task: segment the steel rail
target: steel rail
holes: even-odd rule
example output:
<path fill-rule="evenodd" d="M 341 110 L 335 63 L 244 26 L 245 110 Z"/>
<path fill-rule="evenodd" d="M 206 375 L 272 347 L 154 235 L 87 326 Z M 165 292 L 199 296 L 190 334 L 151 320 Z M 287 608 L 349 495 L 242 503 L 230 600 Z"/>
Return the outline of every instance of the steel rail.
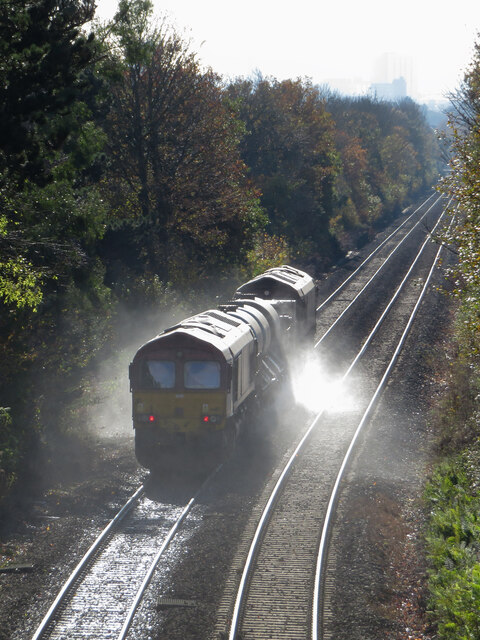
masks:
<path fill-rule="evenodd" d="M 116 640 L 124 640 L 126 637 L 133 621 L 136 612 L 146 590 L 153 576 L 155 570 L 161 557 L 176 534 L 178 529 L 185 519 L 197 501 L 198 497 L 205 487 L 222 468 L 223 464 L 221 462 L 202 484 L 194 496 L 190 499 L 177 520 L 168 533 L 154 558 L 127 614 L 125 621 L 119 634 Z"/>
<path fill-rule="evenodd" d="M 323 308 L 328 302 L 340 292 L 343 288 L 377 253 L 399 230 L 409 222 L 414 215 L 436 195 L 436 193 L 434 193 L 428 198 L 416 209 L 386 238 L 374 249 L 350 275 L 316 308 L 316 312 Z M 441 198 L 441 195 L 436 201 Z"/>
<path fill-rule="evenodd" d="M 65 599 L 76 580 L 107 537 L 138 500 L 144 492 L 143 484 L 132 496 L 97 538 L 80 561 L 60 591 L 34 634 L 31 640 L 40 640 L 51 622 L 59 607 Z M 179 527 L 191 510 L 200 492 L 211 478 L 218 472 L 222 465 L 219 465 L 211 475 L 207 478 L 193 498 L 189 501 L 176 522 L 169 531 L 151 565 L 130 609 L 126 620 L 119 635 L 117 640 L 124 640 L 131 626 L 135 613 L 147 587 L 151 580 L 159 560 L 175 535 Z M 419 211 L 435 194 L 433 194 L 418 208 L 364 260 L 360 266 L 319 306 L 317 310 L 321 308 L 345 286 L 350 279 L 373 257 L 383 245 L 409 221 L 413 215 Z M 309 429 L 300 442 L 291 458 L 285 467 L 270 498 L 266 508 L 272 505 L 278 491 L 276 487 L 283 483 L 283 479 L 288 472 L 295 457 L 301 449 L 305 441 L 323 413 L 323 409 L 316 417 Z M 412 229 L 409 234 L 428 213 L 434 205 L 432 205 Z M 373 336 L 372 333 L 362 349 L 362 353 Z M 264 517 L 263 513 L 260 523 Z"/>
<path fill-rule="evenodd" d="M 322 408 L 317 414 L 298 444 L 285 466 L 275 485 L 265 506 L 259 521 L 249 549 L 240 581 L 234 606 L 228 640 L 236 640 L 240 618 L 246 590 L 247 582 L 250 575 L 252 564 L 257 551 L 257 547 L 270 516 L 276 499 L 283 485 L 284 481 L 292 467 L 295 460 L 318 423 L 326 408 Z M 427 237 L 417 254 L 410 268 L 400 284 L 358 353 L 345 373 L 340 381 L 345 381 L 366 350 L 408 279 L 413 268 L 423 252 L 431 237 Z M 438 220 L 432 231 L 437 227 L 446 210 L 447 206 Z"/>
<path fill-rule="evenodd" d="M 117 514 L 103 530 L 82 558 L 68 578 L 41 622 L 31 640 L 38 640 L 42 637 L 53 618 L 59 607 L 65 599 L 75 581 L 91 559 L 114 528 L 132 508 L 145 491 L 144 485 L 141 485 L 133 495 L 129 499 Z"/>
<path fill-rule="evenodd" d="M 361 289 L 347 306 L 330 326 L 327 330 L 315 344 L 316 349 L 358 299 L 370 285 L 403 243 L 438 202 L 442 197 L 441 195 L 428 209 L 417 222 L 387 256 L 380 266 Z M 433 232 L 433 228 L 431 233 Z"/>
<path fill-rule="evenodd" d="M 341 379 L 341 382 L 344 382 L 360 358 L 366 350 L 371 340 L 371 336 L 373 337 L 387 315 L 407 281 L 412 271 L 430 240 L 430 237 L 427 237 L 421 247 L 401 282 L 398 286 L 393 295 L 375 325 L 369 337 L 360 350 Z M 433 233 L 441 221 L 452 200 L 450 199 L 445 209 L 442 213 L 432 229 Z"/>
<path fill-rule="evenodd" d="M 70 594 L 70 590 L 79 576 L 93 556 L 99 549 L 107 536 L 144 493 L 145 489 L 143 484 L 127 502 L 95 541 L 74 570 L 60 591 L 36 632 L 31 640 L 40 640 L 47 629 L 59 607 Z M 188 502 L 164 539 L 141 584 L 130 607 L 117 640 L 124 640 L 131 626 L 136 612 L 161 557 L 171 542 L 183 522 L 197 501 L 200 494 L 223 466 L 223 461 L 209 474 L 195 494 Z"/>
<path fill-rule="evenodd" d="M 392 357 L 369 403 L 353 436 L 338 473 L 330 497 L 322 530 L 317 558 L 312 607 L 312 621 L 311 636 L 312 640 L 318 640 L 319 606 L 320 594 L 324 568 L 326 560 L 326 553 L 328 537 L 331 529 L 332 516 L 338 496 L 339 487 L 356 442 L 361 431 L 366 423 L 382 392 L 410 332 L 412 325 L 425 294 L 440 256 L 443 246 L 441 245 L 438 249 L 429 272 L 416 303 L 403 332 Z M 453 222 L 453 217 L 449 225 L 449 229 Z"/>

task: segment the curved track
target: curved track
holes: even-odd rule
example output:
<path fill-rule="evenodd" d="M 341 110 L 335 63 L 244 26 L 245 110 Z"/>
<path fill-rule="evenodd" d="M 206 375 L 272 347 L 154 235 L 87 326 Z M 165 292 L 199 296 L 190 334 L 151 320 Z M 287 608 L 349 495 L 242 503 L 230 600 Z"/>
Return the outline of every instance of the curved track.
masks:
<path fill-rule="evenodd" d="M 257 638 L 318 638 L 321 587 L 323 580 L 323 564 L 327 549 L 330 520 L 333 515 L 340 483 L 356 441 L 392 370 L 429 283 L 441 249 L 432 256 L 430 234 L 423 233 L 423 240 L 411 263 L 395 267 L 401 282 L 394 285 L 394 292 L 376 320 L 373 327 L 343 375 L 342 382 L 346 382 L 372 343 L 378 341 L 384 346 L 371 354 L 375 376 L 380 382 L 374 388 L 363 390 L 362 410 L 347 419 L 329 416 L 323 409 L 318 413 L 285 466 L 260 518 L 245 564 L 232 613 L 229 640 Z M 352 309 L 403 242 L 418 226 L 418 221 L 360 287 L 360 294 L 352 295 L 341 315 Z M 385 348 L 386 341 L 382 337 L 382 325 L 387 317 L 392 318 L 396 328 L 394 343 Z M 318 342 L 318 346 L 330 331 L 326 331 Z M 423 281 L 419 296 L 419 278 Z M 431 211 L 437 201 L 422 217 Z"/>
<path fill-rule="evenodd" d="M 260 513 L 252 544 L 245 558 L 245 566 L 238 576 L 239 588 L 235 601 L 223 608 L 232 619 L 228 638 L 306 638 L 320 628 L 323 575 L 323 559 L 316 560 L 320 543 L 320 559 L 325 557 L 328 540 L 328 514 L 335 511 L 335 488 L 341 481 L 339 474 L 346 465 L 343 456 L 350 451 L 363 419 L 358 413 L 339 419 L 322 409 L 310 424 L 285 466 L 276 473 L 277 478 L 264 510 Z M 163 553 L 192 509 L 201 491 L 218 471 L 219 466 L 190 500 L 179 507 L 150 501 L 141 487 L 97 539 L 65 584 L 32 639 L 109 638 L 120 640 L 126 638 L 135 613 Z M 432 195 L 391 233 L 339 284 L 337 276 L 326 284 L 323 303 L 319 304 L 317 329 L 321 336 L 315 345 L 321 356 L 336 358 L 332 345 L 338 341 L 342 326 L 361 311 L 369 317 L 370 325 L 367 335 L 354 336 L 335 363 L 344 370 L 343 383 L 360 375 L 364 353 L 372 351 L 373 375 L 380 379 L 395 346 L 382 337 L 382 325 L 390 323 L 405 326 L 405 309 L 416 305 L 419 279 L 425 279 L 431 264 L 428 229 L 438 217 L 439 200 Z M 380 390 L 362 389 L 364 409 Z M 415 260 L 406 259 L 416 244 Z"/>

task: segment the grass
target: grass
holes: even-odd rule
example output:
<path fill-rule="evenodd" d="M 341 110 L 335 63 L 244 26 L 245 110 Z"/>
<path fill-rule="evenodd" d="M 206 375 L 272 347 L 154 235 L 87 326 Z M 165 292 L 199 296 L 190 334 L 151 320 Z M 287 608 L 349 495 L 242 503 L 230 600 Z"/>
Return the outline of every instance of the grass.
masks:
<path fill-rule="evenodd" d="M 432 413 L 431 421 L 436 433 L 440 462 L 435 468 L 425 490 L 425 502 L 427 513 L 427 526 L 425 534 L 426 548 L 429 563 L 428 582 L 430 595 L 428 607 L 431 620 L 438 632 L 437 640 L 480 640 L 480 428 L 478 363 L 466 354 L 466 348 L 450 345 L 451 349 L 443 365 L 438 363 L 444 378 L 445 390 Z M 464 344 L 460 335 L 459 342 Z"/>

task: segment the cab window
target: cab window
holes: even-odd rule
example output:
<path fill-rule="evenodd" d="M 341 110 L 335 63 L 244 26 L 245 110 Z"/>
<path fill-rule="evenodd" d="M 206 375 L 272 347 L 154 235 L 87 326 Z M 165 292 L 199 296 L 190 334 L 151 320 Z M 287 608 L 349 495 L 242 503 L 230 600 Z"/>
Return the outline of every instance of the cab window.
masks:
<path fill-rule="evenodd" d="M 145 385 L 149 388 L 157 388 L 170 389 L 175 386 L 175 364 L 173 361 L 155 360 L 147 360 L 145 364 L 144 379 Z"/>
<path fill-rule="evenodd" d="M 215 361 L 186 361 L 184 367 L 184 384 L 186 389 L 216 389 L 220 387 L 220 363 Z"/>

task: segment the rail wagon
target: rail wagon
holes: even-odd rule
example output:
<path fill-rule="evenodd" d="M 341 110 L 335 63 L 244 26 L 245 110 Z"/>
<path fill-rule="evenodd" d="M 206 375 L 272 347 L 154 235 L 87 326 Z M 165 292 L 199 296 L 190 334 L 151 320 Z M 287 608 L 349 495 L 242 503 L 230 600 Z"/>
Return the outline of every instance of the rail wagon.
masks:
<path fill-rule="evenodd" d="M 270 269 L 239 287 L 235 296 L 241 297 L 250 294 L 266 300 L 295 300 L 296 304 L 296 332 L 299 337 L 313 336 L 316 326 L 316 288 L 311 276 L 300 270 L 287 265 L 284 265 Z"/>

